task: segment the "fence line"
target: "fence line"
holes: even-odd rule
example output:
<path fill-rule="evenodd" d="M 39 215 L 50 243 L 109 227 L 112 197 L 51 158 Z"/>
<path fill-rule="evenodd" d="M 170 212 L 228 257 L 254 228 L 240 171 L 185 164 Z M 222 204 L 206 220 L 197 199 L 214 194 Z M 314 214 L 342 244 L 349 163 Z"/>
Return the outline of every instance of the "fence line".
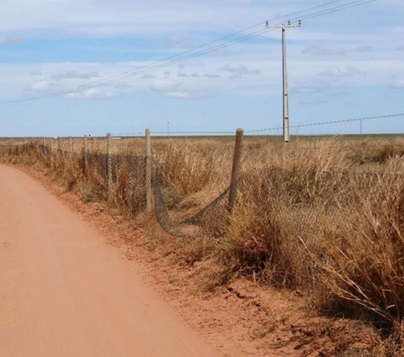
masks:
<path fill-rule="evenodd" d="M 119 200 L 134 212 L 154 212 L 159 223 L 169 234 L 179 237 L 192 236 L 202 232 L 190 226 L 200 227 L 204 231 L 223 232 L 229 211 L 232 212 L 236 204 L 237 191 L 242 200 L 247 196 L 258 181 L 262 181 L 261 194 L 271 195 L 275 201 L 281 192 L 286 195 L 296 195 L 292 200 L 293 205 L 310 205 L 310 200 L 320 199 L 329 204 L 335 200 L 334 196 L 339 198 L 343 195 L 350 196 L 344 190 L 351 184 L 362 190 L 364 186 L 370 193 L 387 175 L 394 176 L 393 180 L 403 180 L 403 173 L 335 171 L 330 170 L 321 172 L 310 170 L 303 172 L 295 172 L 274 167 L 270 167 L 249 171 L 241 175 L 241 164 L 243 131 L 239 129 L 236 134 L 236 142 L 233 159 L 233 166 L 230 185 L 208 204 L 197 212 L 186 218 L 171 217 L 169 189 L 163 181 L 158 161 L 152 155 L 150 130 L 146 130 L 145 149 L 141 155 L 127 155 L 114 153 L 112 135 L 108 134 L 106 138 L 91 140 L 86 136 L 81 139 L 68 139 L 68 148 L 63 139 L 57 138 L 57 149 L 53 148 L 54 139 L 41 139 L 30 145 L 0 145 L 0 154 L 15 154 L 40 152 L 44 161 L 54 170 L 69 164 L 76 165 L 87 179 L 93 179 L 106 190 L 108 199 L 112 199 L 114 192 L 119 192 Z M 312 193 L 305 195 L 300 192 L 308 189 L 307 185 L 319 196 L 314 198 Z M 99 141 L 101 150 L 89 150 L 89 146 Z M 72 149 L 77 142 L 82 145 L 81 151 Z M 395 145 L 400 148 L 404 145 Z M 225 197 L 229 197 L 227 203 Z"/>

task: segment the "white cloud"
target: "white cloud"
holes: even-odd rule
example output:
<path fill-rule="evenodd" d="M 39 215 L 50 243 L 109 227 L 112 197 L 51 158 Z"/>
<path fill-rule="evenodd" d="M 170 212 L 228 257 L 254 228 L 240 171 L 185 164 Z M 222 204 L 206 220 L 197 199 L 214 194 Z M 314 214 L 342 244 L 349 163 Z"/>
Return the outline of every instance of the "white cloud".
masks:
<path fill-rule="evenodd" d="M 200 86 L 196 86 L 191 83 L 185 84 L 177 81 L 163 80 L 159 80 L 153 82 L 150 87 L 151 91 L 156 91 L 164 94 L 165 96 L 174 98 L 183 99 L 200 99 L 208 97 L 210 95 L 206 88 Z"/>
<path fill-rule="evenodd" d="M 208 91 L 202 89 L 200 90 L 191 90 L 185 91 L 187 90 L 177 91 L 167 92 L 167 96 L 169 97 L 181 99 L 202 99 L 206 98 L 210 96 L 208 92 Z"/>
<path fill-rule="evenodd" d="M 54 90 L 56 85 L 54 81 L 44 80 L 41 80 L 33 82 L 29 90 L 34 91 L 47 92 L 53 90 Z"/>
<path fill-rule="evenodd" d="M 94 99 L 111 98 L 116 94 L 111 90 L 105 90 L 98 88 L 90 88 L 78 92 L 66 94 L 65 97 L 67 98 L 78 99 L 76 98 Z"/>
<path fill-rule="evenodd" d="M 81 79 L 85 79 L 85 80 L 99 77 L 99 74 L 93 71 L 70 71 L 66 72 L 58 73 L 52 75 L 51 78 L 57 80 L 62 80 Z"/>
<path fill-rule="evenodd" d="M 173 90 L 179 87 L 179 83 L 175 81 L 167 80 L 155 80 L 150 87 L 150 89 L 154 91 L 165 92 Z"/>
<path fill-rule="evenodd" d="M 302 54 L 309 54 L 319 56 L 327 56 L 342 55 L 346 55 L 347 53 L 347 49 L 339 47 L 319 46 L 308 46 L 304 48 L 303 49 Z"/>
<path fill-rule="evenodd" d="M 399 89 L 403 89 L 404 87 L 404 80 L 399 80 L 395 82 L 392 86 L 392 88 Z"/>
<path fill-rule="evenodd" d="M 132 89 L 134 87 L 127 82 L 125 81 L 122 82 L 119 82 L 113 85 L 114 90 L 115 89 L 122 90 Z"/>
<path fill-rule="evenodd" d="M 363 74 L 363 71 L 358 68 L 359 67 L 353 66 L 334 66 L 327 68 L 327 69 L 317 73 L 318 76 L 325 77 L 337 78 L 346 77 L 351 77 L 355 75 Z"/>
<path fill-rule="evenodd" d="M 363 53 L 370 52 L 373 50 L 373 47 L 369 45 L 358 45 L 355 49 L 356 53 L 357 52 Z"/>
<path fill-rule="evenodd" d="M 147 74 L 143 74 L 145 75 L 142 75 L 138 78 L 145 79 L 151 79 L 156 77 L 153 75 Z"/>
<path fill-rule="evenodd" d="M 235 73 L 237 75 L 251 75 L 258 74 L 262 73 L 259 70 L 255 69 L 251 69 L 246 66 L 246 65 L 235 62 L 233 62 L 226 64 L 223 68 L 223 70 L 233 73 Z"/>
<path fill-rule="evenodd" d="M 248 18 L 261 18 L 261 6 L 254 6 L 242 1 L 233 1 L 230 5 L 227 1 L 213 2 L 149 0 L 143 2 L 122 0 L 118 1 L 92 0 L 16 0 L 2 4 L 2 21 L 0 25 L 0 31 L 31 31 L 31 34 L 48 32 L 46 35 L 82 35 L 104 36 L 136 34 L 149 34 L 175 33 L 167 37 L 170 42 L 178 44 L 182 42 L 182 34 L 190 29 L 201 31 L 206 31 L 207 18 L 210 26 L 222 28 L 233 28 L 235 23 L 244 17 L 244 21 L 248 25 Z M 54 30 L 53 34 L 49 34 L 49 29 Z"/>
<path fill-rule="evenodd" d="M 12 37 L 0 36 L 0 45 L 2 45 L 18 42 L 21 40 L 15 37 Z"/>
<path fill-rule="evenodd" d="M 203 74 L 203 77 L 212 79 L 216 79 L 222 77 L 218 74 L 210 74 L 207 73 Z"/>

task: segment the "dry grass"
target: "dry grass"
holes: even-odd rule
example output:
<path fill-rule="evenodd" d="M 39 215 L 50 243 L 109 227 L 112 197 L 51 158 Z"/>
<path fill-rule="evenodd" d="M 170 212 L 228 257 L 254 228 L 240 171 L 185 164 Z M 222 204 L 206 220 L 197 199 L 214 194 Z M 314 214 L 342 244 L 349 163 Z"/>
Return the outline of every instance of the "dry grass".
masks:
<path fill-rule="evenodd" d="M 404 141 L 380 139 L 357 141 L 337 137 L 310 141 L 298 141 L 287 146 L 271 143 L 264 140 L 246 140 L 243 152 L 243 176 L 239 183 L 238 202 L 232 215 L 227 214 L 225 200 L 207 212 L 200 221 L 204 231 L 196 237 L 176 239 L 169 236 L 154 223 L 148 222 L 154 247 L 159 240 L 167 251 L 175 252 L 178 257 L 191 265 L 199 262 L 212 273 L 204 273 L 210 280 L 209 289 L 224 283 L 236 275 L 251 276 L 263 283 L 306 292 L 319 311 L 332 315 L 364 320 L 371 323 L 389 338 L 380 344 L 375 355 L 386 356 L 394 350 L 399 355 L 404 329 Z M 228 187 L 232 162 L 233 143 L 211 139 L 192 140 L 178 139 L 165 140 L 160 139 L 153 142 L 153 153 L 160 171 L 162 191 L 173 220 L 179 221 L 194 214 L 213 200 Z M 144 186 L 138 177 L 131 176 L 131 167 L 123 164 L 116 168 L 114 188 L 109 195 L 103 165 L 85 167 L 81 141 L 76 139 L 73 143 L 74 158 L 55 156 L 51 160 L 32 146 L 17 147 L 2 156 L 4 160 L 42 166 L 55 178 L 61 179 L 68 189 L 77 191 L 88 201 L 103 201 L 133 217 L 144 211 Z M 113 143 L 115 155 L 144 156 L 144 141 L 140 139 L 117 140 Z M 105 140 L 96 140 L 89 143 L 89 152 L 94 155 L 105 153 Z"/>

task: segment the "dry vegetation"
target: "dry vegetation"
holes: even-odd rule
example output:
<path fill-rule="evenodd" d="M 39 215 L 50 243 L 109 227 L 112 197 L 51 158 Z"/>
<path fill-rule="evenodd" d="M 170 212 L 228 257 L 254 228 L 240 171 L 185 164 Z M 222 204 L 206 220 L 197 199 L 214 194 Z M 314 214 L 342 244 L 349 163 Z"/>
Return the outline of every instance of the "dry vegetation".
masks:
<path fill-rule="evenodd" d="M 262 283 L 303 292 L 317 312 L 335 317 L 346 317 L 370 323 L 378 329 L 384 339 L 373 353 L 380 356 L 403 355 L 404 307 L 404 140 L 397 138 L 346 139 L 337 137 L 332 139 L 300 140 L 285 146 L 263 139 L 246 139 L 243 150 L 243 175 L 239 183 L 237 207 L 230 216 L 226 213 L 225 198 L 206 211 L 197 222 L 198 227 L 178 226 L 180 230 L 188 232 L 190 237 L 171 237 L 158 226 L 154 219 L 145 215 L 144 184 L 130 173 L 134 166 L 122 163 L 116 170 L 114 187 L 109 195 L 103 165 L 98 168 L 84 163 L 81 139 L 73 142 L 74 155 L 60 160 L 55 153 L 58 143 L 47 140 L 46 145 L 54 148 L 52 159 L 37 148 L 37 144 L 14 147 L 3 152 L 2 160 L 40 166 L 70 189 L 79 192 L 86 201 L 105 201 L 115 210 L 147 225 L 154 244 L 162 241 L 168 250 L 176 250 L 188 264 L 203 263 L 206 270 L 206 288 L 212 289 L 240 275 L 258 280 Z M 212 201 L 229 186 L 233 147 L 232 141 L 213 139 L 155 139 L 153 143 L 153 153 L 159 169 L 162 194 L 167 204 L 172 222 L 192 216 Z M 144 141 L 139 138 L 113 141 L 114 155 L 144 156 Z M 105 153 L 105 140 L 96 140 L 89 143 L 90 154 Z M 65 151 L 68 147 L 67 141 L 63 143 Z"/>

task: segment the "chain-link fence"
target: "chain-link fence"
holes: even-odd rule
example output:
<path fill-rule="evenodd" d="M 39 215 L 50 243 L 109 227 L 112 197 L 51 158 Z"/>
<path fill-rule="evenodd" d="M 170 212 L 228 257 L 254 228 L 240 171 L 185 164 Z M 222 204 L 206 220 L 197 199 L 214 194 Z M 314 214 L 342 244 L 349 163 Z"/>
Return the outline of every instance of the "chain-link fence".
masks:
<path fill-rule="evenodd" d="M 184 217 L 184 213 L 178 211 L 172 196 L 175 195 L 175 188 L 166 182 L 162 182 L 158 160 L 150 160 L 151 169 L 150 186 L 155 215 L 162 228 L 173 236 L 193 236 L 204 232 L 213 235 L 223 235 L 229 223 L 229 212 L 228 199 L 231 189 L 238 185 L 238 207 L 249 208 L 265 221 L 272 220 L 289 236 L 299 235 L 299 239 L 310 240 L 318 234 L 318 227 L 326 227 L 330 229 L 336 225 L 347 225 L 346 217 L 358 198 L 370 200 L 391 186 L 391 178 L 384 177 L 383 173 L 342 171 L 288 170 L 275 167 L 269 167 L 261 169 L 250 169 L 217 196 L 212 198 L 210 203 L 204 205 L 190 215 Z M 137 213 L 145 211 L 147 204 L 147 156 L 126 154 L 105 154 L 106 150 L 85 151 L 85 146 L 75 152 L 62 150 L 60 144 L 58 148 L 41 144 L 36 146 L 48 161 L 54 164 L 70 160 L 75 162 L 85 174 L 99 179 L 105 190 L 109 191 L 105 196 L 112 195 L 122 205 Z M 0 146 L 0 152 L 4 153 L 16 150 L 21 152 L 35 148 L 31 146 Z M 403 176 L 398 175 L 392 179 L 401 182 Z"/>
<path fill-rule="evenodd" d="M 101 178 L 105 187 L 112 185 L 115 199 L 127 207 L 133 212 L 140 212 L 146 210 L 146 195 L 147 189 L 146 176 L 147 156 L 120 155 L 114 154 L 109 157 L 107 154 L 98 152 L 92 153 L 71 153 L 57 149 L 55 161 L 63 161 L 69 158 L 80 162 L 87 174 Z M 168 233 L 176 237 L 192 236 L 201 233 L 202 229 L 211 233 L 223 231 L 228 213 L 227 200 L 230 191 L 230 187 L 211 202 L 196 213 L 186 218 L 178 217 L 172 209 L 172 193 L 175 188 L 162 184 L 157 160 L 151 160 L 151 174 L 152 200 L 156 217 L 162 228 Z M 44 145 L 39 145 L 39 150 L 50 159 L 55 151 Z"/>
<path fill-rule="evenodd" d="M 111 200 L 136 214 L 149 211 L 148 202 L 150 198 L 155 216 L 163 230 L 174 237 L 199 237 L 193 243 L 207 242 L 215 246 L 215 252 L 233 269 L 241 274 L 263 277 L 276 286 L 293 288 L 302 287 L 311 291 L 324 291 L 354 302 L 354 309 L 360 307 L 373 314 L 378 326 L 390 326 L 396 319 L 401 322 L 403 317 L 402 300 L 404 290 L 402 262 L 404 258 L 404 150 L 361 152 L 359 162 L 357 156 L 347 155 L 350 164 L 330 167 L 329 152 L 318 155 L 317 161 L 305 161 L 301 155 L 294 165 L 280 167 L 290 156 L 288 150 L 287 155 L 252 165 L 250 155 L 243 174 L 226 187 L 229 172 L 226 170 L 226 180 L 218 181 L 220 187 L 204 186 L 202 190 L 208 196 L 202 201 L 197 200 L 197 190 L 179 193 L 179 182 L 169 176 L 181 161 L 176 159 L 171 167 L 162 158 L 132 153 L 120 153 L 107 151 L 103 141 L 96 150 L 88 150 L 84 147 L 66 150 L 61 146 L 31 144 L 27 145 L 0 146 L 0 154 L 16 156 L 26 154 L 35 160 L 42 160 L 57 175 L 64 175 L 70 171 L 86 184 L 99 186 L 102 199 Z M 237 189 L 237 194 L 234 206 L 229 205 L 229 195 Z M 333 159 L 337 160 L 342 152 L 338 149 Z M 189 179 L 182 170 L 182 178 Z M 373 160 L 365 160 L 370 154 Z M 267 157 L 268 151 L 262 151 Z M 196 179 L 195 172 L 191 179 Z"/>

